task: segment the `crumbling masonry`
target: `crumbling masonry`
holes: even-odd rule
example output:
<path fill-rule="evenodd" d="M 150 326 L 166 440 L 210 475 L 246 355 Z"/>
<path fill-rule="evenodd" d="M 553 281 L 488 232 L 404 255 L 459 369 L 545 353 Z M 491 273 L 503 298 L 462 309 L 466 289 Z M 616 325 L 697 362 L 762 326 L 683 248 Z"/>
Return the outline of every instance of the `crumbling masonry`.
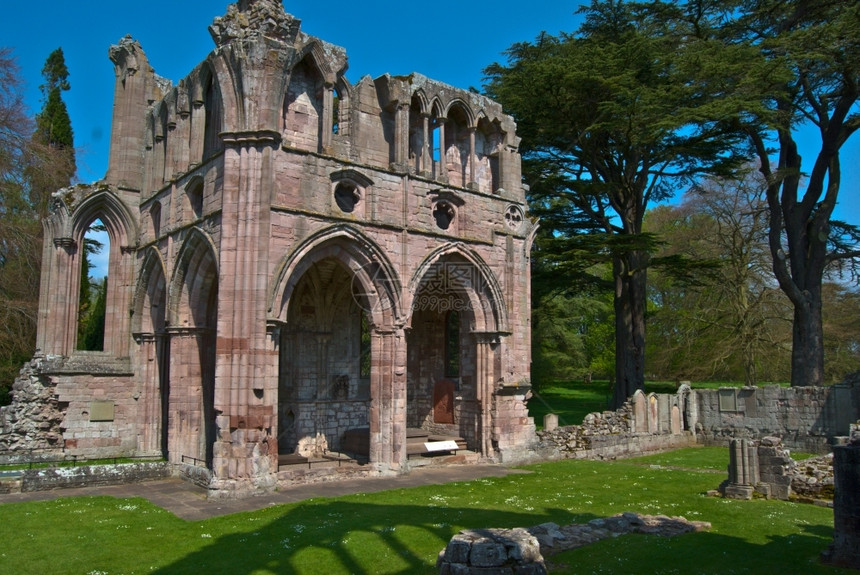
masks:
<path fill-rule="evenodd" d="M 279 0 L 240 0 L 209 27 L 217 48 L 176 86 L 155 74 L 139 44 L 127 36 L 109 50 L 116 77 L 109 169 L 103 182 L 59 191 L 45 229 L 37 354 L 15 386 L 16 404 L 4 409 L 0 451 L 30 449 L 83 456 L 162 455 L 178 467 L 189 466 L 215 491 L 270 487 L 293 478 L 279 469 L 279 459 L 347 451 L 362 474 L 408 471 L 407 433 L 457 437 L 459 450 L 477 460 L 516 461 L 534 439 L 534 426 L 526 411 L 530 362 L 529 252 L 536 227 L 527 215 L 514 122 L 490 99 L 413 74 L 347 82 L 345 50 L 300 32 L 300 21 L 285 13 Z M 81 351 L 76 341 L 82 243 L 89 226 L 98 219 L 108 228 L 110 258 L 104 351 Z"/>

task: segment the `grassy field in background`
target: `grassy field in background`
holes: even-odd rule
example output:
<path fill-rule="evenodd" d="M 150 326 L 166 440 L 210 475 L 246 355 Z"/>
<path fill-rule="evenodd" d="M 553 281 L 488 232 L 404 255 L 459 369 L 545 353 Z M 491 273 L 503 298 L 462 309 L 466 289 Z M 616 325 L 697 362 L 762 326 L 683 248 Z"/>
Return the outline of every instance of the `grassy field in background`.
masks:
<path fill-rule="evenodd" d="M 551 573 L 578 574 L 616 573 L 755 574 L 808 575 L 849 573 L 820 566 L 817 555 L 832 541 L 833 510 L 816 506 L 768 500 L 737 501 L 704 496 L 705 491 L 716 488 L 724 477 L 713 469 L 725 469 L 729 452 L 723 448 L 693 448 L 623 462 L 567 461 L 525 466 L 526 473 L 474 481 L 313 500 L 195 522 L 184 521 L 144 500 L 89 497 L 0 505 L 0 573 L 52 575 L 219 574 L 239 575 L 302 574 L 436 574 L 435 557 L 453 535 L 463 528 L 531 526 L 550 521 L 560 524 L 579 523 L 628 511 L 649 514 L 679 515 L 713 524 L 710 531 L 671 538 L 629 534 L 550 557 Z"/>
<path fill-rule="evenodd" d="M 590 384 L 580 381 L 560 382 L 543 386 L 539 391 L 533 390 L 533 397 L 528 401 L 529 415 L 533 417 L 538 429 L 542 428 L 544 415 L 555 412 L 559 417 L 559 426 L 580 424 L 587 413 L 606 411 L 611 403 L 612 391 L 608 380 L 594 380 Z M 675 382 L 649 382 L 645 384 L 645 393 L 675 393 L 678 387 Z M 691 386 L 695 389 L 718 389 L 722 387 L 739 387 L 744 384 L 737 382 L 693 382 Z M 762 383 L 762 386 L 772 384 Z"/>

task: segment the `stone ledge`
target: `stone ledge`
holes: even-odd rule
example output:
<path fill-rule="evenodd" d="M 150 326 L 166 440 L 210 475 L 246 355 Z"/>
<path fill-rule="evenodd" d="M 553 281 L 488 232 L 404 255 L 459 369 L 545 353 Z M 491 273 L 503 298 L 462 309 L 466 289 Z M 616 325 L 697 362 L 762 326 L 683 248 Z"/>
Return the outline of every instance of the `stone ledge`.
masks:
<path fill-rule="evenodd" d="M 66 467 L 27 469 L 20 471 L 20 475 L 5 486 L 15 491 L 26 492 L 46 491 L 61 488 L 83 487 L 115 485 L 168 478 L 172 475 L 172 468 L 168 462 L 152 462 L 96 465 L 82 465 L 75 467 Z"/>

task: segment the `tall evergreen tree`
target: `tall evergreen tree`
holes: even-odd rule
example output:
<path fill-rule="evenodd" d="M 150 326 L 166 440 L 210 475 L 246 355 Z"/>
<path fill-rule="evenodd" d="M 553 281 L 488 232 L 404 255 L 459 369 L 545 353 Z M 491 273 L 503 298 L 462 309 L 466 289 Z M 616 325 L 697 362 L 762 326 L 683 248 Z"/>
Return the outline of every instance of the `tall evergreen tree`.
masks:
<path fill-rule="evenodd" d="M 649 204 L 667 199 L 681 184 L 703 173 L 723 173 L 739 162 L 732 148 L 739 140 L 720 123 L 699 121 L 717 114 L 719 92 L 706 90 L 691 80 L 683 49 L 690 31 L 671 27 L 638 4 L 612 0 L 594 0 L 583 12 L 586 20 L 577 32 L 556 37 L 543 34 L 534 42 L 516 44 L 507 51 L 508 65 L 494 64 L 486 68 L 486 91 L 516 117 L 524 160 L 524 173 L 531 186 L 531 210 L 542 218 L 543 237 L 538 244 L 536 269 L 546 269 L 556 278 L 566 275 L 572 288 L 575 274 L 588 270 L 600 259 L 612 262 L 616 345 L 613 405 L 618 406 L 644 384 L 646 277 L 657 241 L 641 227 Z"/>
<path fill-rule="evenodd" d="M 57 173 L 53 174 L 48 186 L 69 186 L 75 173 L 74 137 L 69 114 L 65 103 L 62 98 L 62 92 L 70 89 L 69 74 L 64 58 L 62 48 L 57 48 L 48 57 L 42 70 L 42 74 L 45 81 L 40 87 L 43 97 L 43 106 L 36 118 L 36 131 L 33 137 L 40 143 L 62 152 L 67 161 L 57 169 Z M 42 192 L 50 194 L 54 190 L 42 190 Z M 34 182 L 35 188 L 42 182 Z"/>

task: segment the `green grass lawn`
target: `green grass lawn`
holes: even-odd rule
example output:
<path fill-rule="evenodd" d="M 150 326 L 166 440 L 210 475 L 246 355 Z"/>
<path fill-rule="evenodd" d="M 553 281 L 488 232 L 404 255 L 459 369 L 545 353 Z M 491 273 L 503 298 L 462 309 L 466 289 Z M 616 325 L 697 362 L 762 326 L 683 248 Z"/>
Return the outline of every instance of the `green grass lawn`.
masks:
<path fill-rule="evenodd" d="M 726 467 L 727 449 L 703 448 L 620 462 L 566 461 L 527 466 L 528 474 L 335 498 L 323 498 L 196 522 L 185 522 L 141 499 L 119 500 L 107 497 L 67 498 L 51 501 L 0 505 L 0 573 L 21 575 L 50 573 L 54 575 L 209 574 L 250 575 L 277 574 L 434 574 L 436 556 L 454 533 L 463 528 L 530 526 L 549 521 L 566 524 L 629 511 L 650 514 L 682 515 L 692 520 L 710 521 L 712 530 L 673 538 L 628 535 L 550 557 L 554 573 L 611 573 L 802 574 L 849 573 L 819 565 L 816 557 L 832 541 L 832 509 L 768 500 L 736 501 L 703 496 L 705 491 L 716 488 L 723 478 L 709 469 Z"/>

